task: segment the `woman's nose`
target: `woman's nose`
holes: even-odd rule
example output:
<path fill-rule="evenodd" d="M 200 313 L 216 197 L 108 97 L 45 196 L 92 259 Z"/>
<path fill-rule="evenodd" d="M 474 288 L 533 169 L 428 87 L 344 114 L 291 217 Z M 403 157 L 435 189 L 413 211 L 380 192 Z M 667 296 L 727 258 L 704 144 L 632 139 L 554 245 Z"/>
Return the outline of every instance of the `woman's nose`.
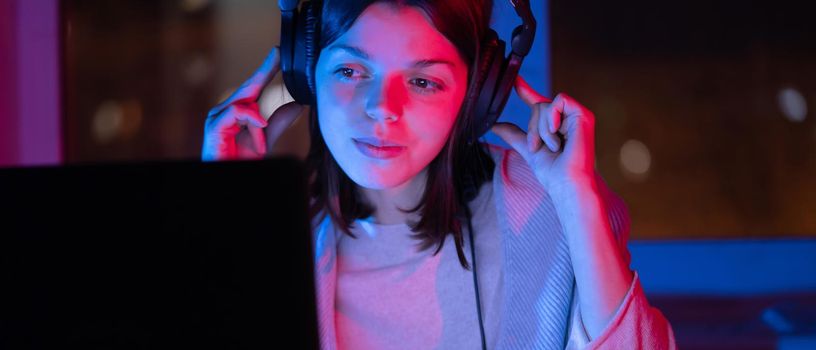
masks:
<path fill-rule="evenodd" d="M 386 79 L 382 79 L 374 82 L 371 86 L 366 103 L 366 114 L 370 117 L 376 120 L 384 120 L 390 122 L 395 122 L 401 117 L 406 98 L 404 88 L 400 83 L 401 79 L 396 77 Z"/>

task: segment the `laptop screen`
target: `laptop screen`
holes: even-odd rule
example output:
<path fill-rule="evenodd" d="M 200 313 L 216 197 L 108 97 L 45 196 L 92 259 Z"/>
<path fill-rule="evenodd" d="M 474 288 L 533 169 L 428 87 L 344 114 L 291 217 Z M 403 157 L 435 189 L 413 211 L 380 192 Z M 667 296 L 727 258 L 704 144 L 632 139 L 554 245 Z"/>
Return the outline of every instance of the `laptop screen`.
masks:
<path fill-rule="evenodd" d="M 306 180 L 302 163 L 292 158 L 247 162 L 202 163 L 197 161 L 91 165 L 0 170 L 0 276 L 5 296 L 0 299 L 0 348 L 83 347 L 274 347 L 284 340 L 301 348 L 318 348 L 311 237 L 307 209 Z"/>

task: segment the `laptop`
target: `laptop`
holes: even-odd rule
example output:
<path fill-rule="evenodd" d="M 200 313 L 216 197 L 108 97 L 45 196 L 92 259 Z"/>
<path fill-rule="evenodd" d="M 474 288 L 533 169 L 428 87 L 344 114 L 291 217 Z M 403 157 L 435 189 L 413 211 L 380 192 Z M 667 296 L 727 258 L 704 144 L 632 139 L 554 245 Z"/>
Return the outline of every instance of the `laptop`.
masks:
<path fill-rule="evenodd" d="M 303 164 L 292 157 L 254 161 L 207 163 L 191 161 L 82 165 L 0 170 L 0 349 L 47 348 L 276 348 L 285 342 L 301 349 L 318 349 L 317 323 L 310 226 L 307 211 L 307 187 Z"/>

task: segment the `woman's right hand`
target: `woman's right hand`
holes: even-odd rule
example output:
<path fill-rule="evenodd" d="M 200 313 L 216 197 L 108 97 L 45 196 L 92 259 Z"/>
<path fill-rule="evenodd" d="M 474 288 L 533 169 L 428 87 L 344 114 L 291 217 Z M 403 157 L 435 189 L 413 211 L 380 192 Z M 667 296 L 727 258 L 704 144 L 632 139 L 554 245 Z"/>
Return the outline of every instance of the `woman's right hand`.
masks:
<path fill-rule="evenodd" d="M 268 121 L 261 116 L 258 104 L 258 100 L 261 93 L 278 72 L 280 68 L 280 59 L 279 48 L 275 47 L 271 51 L 259 69 L 225 101 L 211 109 L 205 122 L 205 130 L 202 151 L 202 161 L 214 161 L 248 159 L 260 159 L 264 158 L 280 136 L 295 120 L 304 107 L 294 102 L 283 105 L 275 111 Z"/>

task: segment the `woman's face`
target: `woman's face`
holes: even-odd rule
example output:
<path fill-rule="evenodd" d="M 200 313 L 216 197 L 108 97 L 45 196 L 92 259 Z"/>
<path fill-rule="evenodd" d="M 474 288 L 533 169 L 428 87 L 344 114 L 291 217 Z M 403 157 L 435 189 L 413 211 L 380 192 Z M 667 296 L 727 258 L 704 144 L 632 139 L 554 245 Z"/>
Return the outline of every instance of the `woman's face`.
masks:
<path fill-rule="evenodd" d="M 438 32 L 422 10 L 414 7 L 400 7 L 379 3 L 370 6 L 360 15 L 351 28 L 334 42 L 322 50 L 316 66 L 316 91 L 319 125 L 329 150 L 347 175 L 357 184 L 368 189 L 389 189 L 408 182 L 425 169 L 444 147 L 465 96 L 467 85 L 467 67 L 453 44 Z M 381 141 L 402 146 L 380 149 L 372 149 L 360 140 L 375 144 Z"/>

